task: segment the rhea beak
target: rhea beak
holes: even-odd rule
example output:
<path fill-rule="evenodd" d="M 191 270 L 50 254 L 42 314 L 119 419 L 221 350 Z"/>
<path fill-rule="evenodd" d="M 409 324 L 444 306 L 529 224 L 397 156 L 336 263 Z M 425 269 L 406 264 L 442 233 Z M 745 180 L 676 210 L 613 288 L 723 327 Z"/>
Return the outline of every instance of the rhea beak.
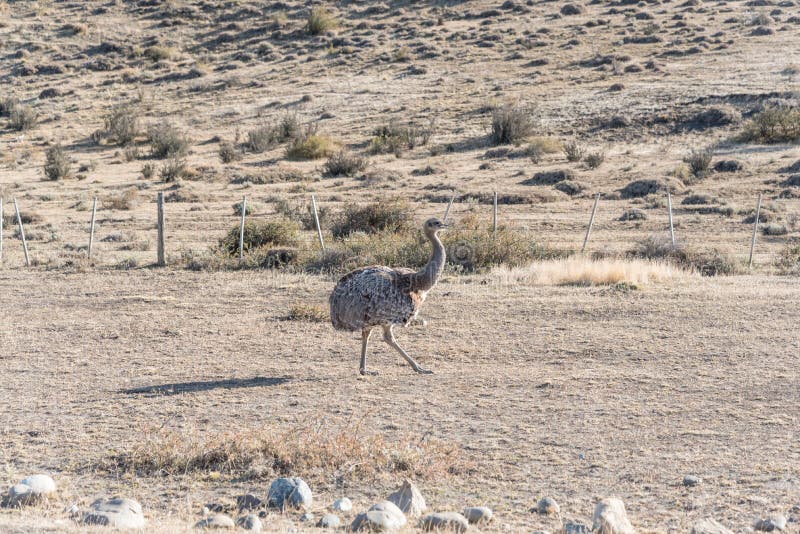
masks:
<path fill-rule="evenodd" d="M 439 225 L 440 230 L 445 230 L 450 228 L 451 226 L 450 224 L 446 223 L 440 223 L 440 227 Z"/>

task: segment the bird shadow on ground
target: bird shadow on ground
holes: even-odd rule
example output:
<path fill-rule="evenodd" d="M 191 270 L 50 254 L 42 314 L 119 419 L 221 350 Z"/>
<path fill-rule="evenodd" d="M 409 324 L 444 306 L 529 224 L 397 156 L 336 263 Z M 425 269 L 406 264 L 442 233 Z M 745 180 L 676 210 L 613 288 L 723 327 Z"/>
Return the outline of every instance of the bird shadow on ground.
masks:
<path fill-rule="evenodd" d="M 184 382 L 137 387 L 120 390 L 121 392 L 129 395 L 142 394 L 149 396 L 165 396 L 213 390 L 216 389 L 232 389 L 258 387 L 274 386 L 283 384 L 289 381 L 292 377 L 252 377 L 254 378 L 231 379 L 204 381 Z"/>

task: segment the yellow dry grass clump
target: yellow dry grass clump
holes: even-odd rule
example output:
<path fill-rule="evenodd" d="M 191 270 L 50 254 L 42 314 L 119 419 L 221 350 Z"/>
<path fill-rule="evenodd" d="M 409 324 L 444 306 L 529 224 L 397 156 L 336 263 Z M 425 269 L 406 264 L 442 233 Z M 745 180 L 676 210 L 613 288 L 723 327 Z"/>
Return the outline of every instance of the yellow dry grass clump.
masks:
<path fill-rule="evenodd" d="M 689 273 L 673 265 L 661 262 L 648 261 L 639 259 L 593 259 L 582 257 L 536 262 L 523 267 L 498 267 L 492 270 L 494 277 L 502 284 L 559 285 L 583 285 L 590 286 L 601 285 L 632 284 L 636 286 L 679 279 L 690 275 Z"/>

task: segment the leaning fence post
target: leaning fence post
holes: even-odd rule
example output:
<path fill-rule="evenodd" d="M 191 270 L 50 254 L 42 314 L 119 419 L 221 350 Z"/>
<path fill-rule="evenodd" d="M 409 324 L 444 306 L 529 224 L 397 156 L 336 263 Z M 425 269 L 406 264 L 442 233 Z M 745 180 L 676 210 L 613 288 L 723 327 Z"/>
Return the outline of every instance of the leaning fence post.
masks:
<path fill-rule="evenodd" d="M 97 197 L 95 197 L 93 203 L 91 219 L 90 226 L 90 232 L 88 248 L 87 258 L 91 258 L 93 243 L 95 224 L 96 217 Z"/>
<path fill-rule="evenodd" d="M 669 189 L 667 189 L 667 193 L 668 215 L 670 232 L 672 247 L 675 248 L 676 244 L 674 231 L 673 220 L 672 208 L 671 201 L 671 197 Z"/>
<path fill-rule="evenodd" d="M 314 218 L 316 228 L 321 249 L 324 254 L 325 251 L 325 247 L 321 227 L 319 220 L 317 207 L 315 197 L 312 193 L 311 197 L 312 201 L 312 207 Z"/>
<path fill-rule="evenodd" d="M 497 191 L 494 191 L 493 200 L 493 235 L 495 235 L 497 230 L 498 203 L 498 196 Z"/>
<path fill-rule="evenodd" d="M 20 236 L 22 241 L 24 253 L 25 258 L 26 266 L 30 267 L 30 263 L 28 251 L 23 225 L 16 198 L 13 198 L 17 221 L 19 226 Z"/>
<path fill-rule="evenodd" d="M 157 266 L 166 266 L 165 255 L 164 230 L 164 217 L 163 196 L 163 192 L 158 192 L 157 201 L 157 227 L 158 231 L 157 246 Z"/>
<path fill-rule="evenodd" d="M 759 193 L 757 199 L 757 205 L 751 243 L 750 251 L 749 256 L 748 267 L 752 268 L 754 250 L 759 222 L 761 201 L 761 193 Z"/>
<path fill-rule="evenodd" d="M 0 264 L 3 260 L 3 237 L 4 215 L 4 199 L 0 196 Z"/>
<path fill-rule="evenodd" d="M 455 198 L 455 194 L 453 194 L 447 206 L 442 222 L 446 223 L 449 213 L 450 210 Z"/>
<path fill-rule="evenodd" d="M 581 250 L 581 253 L 584 253 L 588 242 L 594 219 L 600 196 L 600 193 L 598 193 L 595 198 L 595 199 L 591 213 L 584 240 Z"/>
<path fill-rule="evenodd" d="M 239 261 L 242 262 L 244 258 L 244 252 L 243 248 L 244 244 L 245 220 L 246 214 L 246 194 L 243 198 L 241 205 L 241 222 L 240 226 L 239 247 Z"/>

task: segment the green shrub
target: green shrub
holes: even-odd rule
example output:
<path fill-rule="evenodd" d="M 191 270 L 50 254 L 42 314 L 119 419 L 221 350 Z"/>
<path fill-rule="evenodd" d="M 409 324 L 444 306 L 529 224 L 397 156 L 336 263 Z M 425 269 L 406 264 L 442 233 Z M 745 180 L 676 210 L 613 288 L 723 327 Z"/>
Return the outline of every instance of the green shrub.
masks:
<path fill-rule="evenodd" d="M 171 157 L 167 159 L 159 170 L 159 176 L 163 182 L 173 182 L 185 176 L 186 172 L 186 162 L 183 158 L 177 157 Z"/>
<path fill-rule="evenodd" d="M 139 132 L 139 118 L 137 109 L 129 105 L 121 105 L 113 107 L 105 119 L 105 134 L 114 140 L 118 145 L 128 145 L 134 141 Z"/>
<path fill-rule="evenodd" d="M 744 124 L 743 128 L 737 139 L 742 142 L 748 142 L 770 144 L 800 141 L 800 109 L 783 105 L 767 107 Z"/>
<path fill-rule="evenodd" d="M 325 7 L 319 6 L 311 9 L 311 11 L 307 19 L 306 30 L 312 35 L 319 35 L 338 26 L 338 20 L 330 14 Z"/>
<path fill-rule="evenodd" d="M 151 150 L 153 157 L 160 158 L 172 157 L 185 155 L 189 148 L 190 142 L 186 135 L 166 121 L 150 127 L 148 133 Z"/>
<path fill-rule="evenodd" d="M 373 233 L 383 232 L 394 233 L 403 231 L 408 232 L 413 226 L 413 220 L 411 208 L 407 203 L 397 200 L 381 201 L 363 206 L 355 204 L 347 204 L 334 223 L 331 230 L 335 238 L 340 238 L 356 232 Z"/>
<path fill-rule="evenodd" d="M 535 121 L 533 115 L 532 110 L 526 106 L 520 105 L 514 105 L 495 109 L 492 114 L 491 134 L 490 138 L 493 144 L 497 145 L 502 144 L 517 144 L 523 141 L 528 137 L 533 134 L 535 127 Z"/>
<path fill-rule="evenodd" d="M 47 180 L 55 181 L 69 177 L 71 174 L 71 166 L 69 158 L 63 148 L 59 144 L 47 149 L 46 154 L 46 159 L 43 167 L 44 175 Z"/>
<path fill-rule="evenodd" d="M 245 221 L 243 245 L 245 252 L 264 247 L 296 247 L 300 242 L 300 232 L 296 222 L 282 219 L 269 221 Z M 231 255 L 239 254 L 240 225 L 236 224 L 221 240 L 220 245 L 221 249 Z"/>
<path fill-rule="evenodd" d="M 351 177 L 364 170 L 367 166 L 367 159 L 354 155 L 344 150 L 341 150 L 329 157 L 323 167 L 323 171 L 325 175 L 330 177 L 349 176 Z"/>
<path fill-rule="evenodd" d="M 604 162 L 605 158 L 605 153 L 602 151 L 588 153 L 584 158 L 584 161 L 590 169 L 595 169 L 599 167 Z"/>
<path fill-rule="evenodd" d="M 19 99 L 15 97 L 7 96 L 0 99 L 0 117 L 9 116 L 12 110 L 16 107 L 20 105 Z"/>
<path fill-rule="evenodd" d="M 252 201 L 247 201 L 246 206 L 246 215 L 251 215 L 260 209 L 259 205 Z M 232 205 L 234 215 L 241 216 L 242 212 L 242 207 L 243 201 L 238 201 Z"/>

